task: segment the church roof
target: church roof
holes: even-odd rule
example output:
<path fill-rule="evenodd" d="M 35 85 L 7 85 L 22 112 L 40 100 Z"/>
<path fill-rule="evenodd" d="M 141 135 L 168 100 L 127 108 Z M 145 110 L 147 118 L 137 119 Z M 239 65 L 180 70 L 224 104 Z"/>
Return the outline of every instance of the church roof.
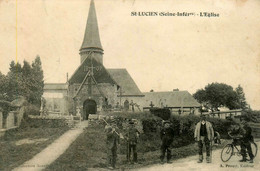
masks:
<path fill-rule="evenodd" d="M 143 96 L 143 95 L 130 75 L 126 69 L 107 69 L 107 70 L 110 74 L 112 77 L 122 89 L 122 96 Z"/>
<path fill-rule="evenodd" d="M 167 91 L 165 92 L 148 92 L 142 93 L 145 95 L 142 106 L 146 107 L 150 107 L 151 101 L 152 101 L 155 106 L 153 107 L 161 107 L 162 102 L 165 108 L 167 104 L 167 107 L 190 107 L 199 107 L 201 106 L 192 96 L 188 91 Z"/>
<path fill-rule="evenodd" d="M 103 50 L 102 47 L 100 39 L 98 25 L 95 8 L 94 2 L 95 1 L 91 0 L 90 5 L 87 22 L 86 26 L 85 33 L 82 45 L 80 50 L 87 48 L 98 48 Z"/>
<path fill-rule="evenodd" d="M 81 64 L 73 74 L 70 78 L 68 82 L 71 84 L 76 83 L 81 84 L 85 77 L 89 69 L 91 69 L 91 67 L 94 67 L 93 71 L 93 75 L 97 83 L 106 83 L 115 84 L 117 85 L 116 81 L 113 78 L 103 65 L 99 62 L 94 59 L 96 58 L 93 58 L 87 57 Z"/>

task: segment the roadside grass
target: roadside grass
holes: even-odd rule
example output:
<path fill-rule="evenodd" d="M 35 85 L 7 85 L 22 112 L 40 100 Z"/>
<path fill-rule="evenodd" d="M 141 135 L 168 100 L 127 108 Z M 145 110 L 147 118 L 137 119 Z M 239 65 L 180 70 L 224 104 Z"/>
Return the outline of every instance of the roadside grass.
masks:
<path fill-rule="evenodd" d="M 106 136 L 104 132 L 104 125 L 102 125 L 92 121 L 93 122 L 89 122 L 89 126 L 71 145 L 59 158 L 45 169 L 45 170 L 49 171 L 54 170 L 85 170 L 89 169 L 98 170 L 106 169 L 107 165 L 106 164 L 107 157 L 106 150 Z M 137 147 L 138 155 L 138 164 L 132 165 L 127 163 L 126 158 L 126 154 L 127 146 L 125 141 L 123 140 L 118 148 L 118 153 L 117 166 L 121 169 L 139 168 L 140 167 L 152 164 L 155 164 L 160 162 L 159 158 L 160 154 L 160 143 L 161 143 L 159 135 L 156 133 L 149 135 L 141 134 L 141 136 Z M 198 149 L 196 142 L 186 146 L 172 149 L 172 159 L 175 160 L 189 156 L 197 154 Z M 222 140 L 222 144 L 218 146 L 214 146 L 212 149 L 221 148 L 225 145 L 225 141 Z"/>
<path fill-rule="evenodd" d="M 23 128 L 18 128 L 6 131 L 4 136 L 0 138 L 0 170 L 11 170 L 16 167 L 17 167 L 22 164 L 26 161 L 29 160 L 35 155 L 41 151 L 45 148 L 65 132 L 69 129 L 68 127 L 52 128 L 40 127 L 36 128 L 28 127 L 21 127 Z"/>

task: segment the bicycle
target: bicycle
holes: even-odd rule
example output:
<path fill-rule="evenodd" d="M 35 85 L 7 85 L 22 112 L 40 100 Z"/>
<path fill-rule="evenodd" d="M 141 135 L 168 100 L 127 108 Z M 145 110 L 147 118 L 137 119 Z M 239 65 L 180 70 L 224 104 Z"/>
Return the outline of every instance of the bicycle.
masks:
<path fill-rule="evenodd" d="M 241 156 L 241 151 L 240 147 L 236 147 L 239 146 L 240 146 L 239 140 L 241 139 L 239 138 L 233 138 L 233 139 L 232 143 L 230 143 L 224 146 L 221 152 L 221 159 L 223 162 L 227 162 L 233 155 Z M 254 141 L 250 141 L 253 155 L 254 155 L 254 158 L 257 154 L 258 148 L 256 143 Z"/>

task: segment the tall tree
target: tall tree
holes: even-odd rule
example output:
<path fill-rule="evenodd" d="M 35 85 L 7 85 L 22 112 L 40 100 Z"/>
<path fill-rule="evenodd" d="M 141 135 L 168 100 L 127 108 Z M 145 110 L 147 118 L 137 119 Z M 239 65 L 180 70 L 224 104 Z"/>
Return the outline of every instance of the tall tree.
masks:
<path fill-rule="evenodd" d="M 237 102 L 239 107 L 244 110 L 248 109 L 248 105 L 246 101 L 245 94 L 242 87 L 240 86 L 242 85 L 238 85 L 238 86 L 235 90 L 238 97 L 238 101 Z"/>
<path fill-rule="evenodd" d="M 7 77 L 6 83 L 7 81 L 7 88 L 6 86 L 5 90 L 7 94 L 7 99 L 5 100 L 11 101 L 17 98 L 17 96 L 23 95 L 23 90 L 22 92 L 23 87 L 22 72 L 22 68 L 20 64 L 13 61 L 10 64 L 10 71 L 8 73 L 6 79 Z"/>
<path fill-rule="evenodd" d="M 32 103 L 33 100 L 32 95 L 34 93 L 32 89 L 33 87 L 34 81 L 33 83 L 32 72 L 32 68 L 30 64 L 30 63 L 25 60 L 24 59 L 22 70 L 22 93 L 24 97 L 28 100 L 28 102 Z"/>
<path fill-rule="evenodd" d="M 230 109 L 234 109 L 239 108 L 237 105 L 237 95 L 235 91 L 233 90 L 232 86 L 222 83 L 213 83 L 209 84 L 203 89 L 198 90 L 194 95 L 193 95 L 195 99 L 197 99 L 199 102 L 208 105 L 205 107 L 209 108 L 214 111 L 218 110 L 219 107 L 224 106 L 229 108 Z"/>
<path fill-rule="evenodd" d="M 43 73 L 41 60 L 39 55 L 37 55 L 35 59 L 32 63 L 32 75 L 33 85 L 32 90 L 34 91 L 33 96 L 33 104 L 40 106 L 41 101 L 41 97 L 43 93 L 44 82 L 44 78 Z"/>
<path fill-rule="evenodd" d="M 0 100 L 7 100 L 8 96 L 7 98 L 7 94 L 6 90 L 8 86 L 8 81 L 6 76 L 0 72 Z"/>
<path fill-rule="evenodd" d="M 11 101 L 15 99 L 19 96 L 24 96 L 28 102 L 35 105 L 40 106 L 41 98 L 43 91 L 44 82 L 43 81 L 43 72 L 41 64 L 41 61 L 39 56 L 38 55 L 32 63 L 32 65 L 28 62 L 24 60 L 23 65 L 24 66 L 20 66 L 22 65 L 13 61 L 10 64 L 10 70 L 6 76 L 0 73 L 0 99 Z"/>

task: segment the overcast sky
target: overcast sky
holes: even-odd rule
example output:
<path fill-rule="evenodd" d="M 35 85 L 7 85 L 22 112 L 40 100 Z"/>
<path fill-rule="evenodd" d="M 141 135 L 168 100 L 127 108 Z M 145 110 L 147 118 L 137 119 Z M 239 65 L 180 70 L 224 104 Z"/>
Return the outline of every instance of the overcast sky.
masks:
<path fill-rule="evenodd" d="M 96 9 L 102 46 L 104 50 L 104 65 L 108 68 L 126 68 L 142 91 L 148 91 L 152 89 L 156 91 L 170 91 L 175 88 L 182 90 L 187 90 L 192 94 L 209 83 L 220 82 L 236 87 L 240 84 L 244 89 L 247 100 L 253 109 L 260 109 L 260 0 L 202 0 L 198 1 L 168 0 L 95 0 Z M 65 82 L 67 71 L 71 76 L 80 63 L 79 49 L 82 42 L 89 8 L 90 0 L 19 0 L 17 4 L 17 58 L 16 54 L 16 0 L 0 0 L 0 71 L 5 74 L 8 72 L 10 62 L 17 59 L 21 64 L 24 59 L 31 62 L 38 54 L 41 58 L 44 72 L 45 82 Z M 202 12 L 211 12 L 218 13 L 220 17 L 205 17 L 193 16 L 187 17 L 145 16 L 131 16 L 131 12 L 190 12 L 198 14 Z"/>

